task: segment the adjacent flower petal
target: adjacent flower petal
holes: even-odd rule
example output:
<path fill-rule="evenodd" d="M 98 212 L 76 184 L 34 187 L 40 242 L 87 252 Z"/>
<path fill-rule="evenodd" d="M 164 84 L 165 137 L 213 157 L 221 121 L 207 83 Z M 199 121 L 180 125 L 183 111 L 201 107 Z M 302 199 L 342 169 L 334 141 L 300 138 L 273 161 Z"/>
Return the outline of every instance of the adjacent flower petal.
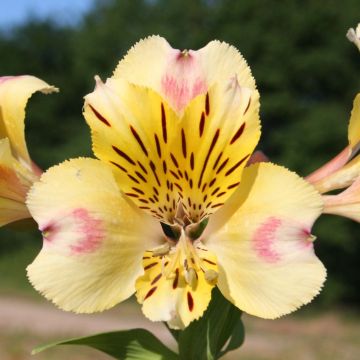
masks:
<path fill-rule="evenodd" d="M 198 51 L 190 50 L 180 51 L 171 47 L 165 39 L 158 36 L 152 36 L 137 43 L 119 63 L 114 73 L 114 78 L 121 78 L 135 84 L 151 88 L 160 94 L 176 111 L 181 112 L 191 100 L 200 94 L 205 94 L 208 89 L 217 82 L 226 82 L 235 75 L 240 85 L 255 90 L 255 83 L 248 65 L 237 49 L 225 43 L 214 40 Z"/>
<path fill-rule="evenodd" d="M 176 215 L 178 201 L 181 201 L 188 216 L 192 221 L 196 222 L 217 210 L 236 188 L 241 177 L 241 172 L 260 138 L 259 109 L 259 96 L 257 91 L 242 86 L 234 79 L 224 84 L 216 84 L 204 95 L 200 95 L 194 99 L 184 111 L 183 116 L 179 118 L 160 96 L 148 88 L 138 87 L 120 79 L 108 79 L 104 85 L 98 78 L 95 92 L 86 96 L 84 115 L 92 130 L 94 152 L 101 160 L 111 163 L 118 173 L 119 185 L 128 196 L 132 197 L 137 204 L 157 217 L 171 223 Z"/>
<path fill-rule="evenodd" d="M 360 92 L 355 98 L 353 105 L 353 107 L 350 118 L 348 132 L 349 144 L 352 149 L 353 153 L 359 150 L 360 142 Z"/>
<path fill-rule="evenodd" d="M 121 194 L 109 166 L 93 159 L 77 159 L 65 162 L 48 170 L 41 178 L 41 182 L 35 183 L 28 196 L 27 204 L 32 216 L 37 222 L 44 238 L 43 248 L 36 259 L 28 268 L 28 277 L 35 288 L 62 309 L 83 313 L 88 313 L 105 310 L 124 300 L 133 294 L 137 277 L 142 273 L 142 255 L 147 248 L 156 246 L 161 236 L 161 227 L 154 219 L 139 210 Z"/>
<path fill-rule="evenodd" d="M 351 178 L 354 179 L 359 171 L 358 161 L 360 161 L 360 157 L 356 155 L 360 148 L 360 93 L 355 98 L 349 123 L 348 134 L 349 145 L 339 154 L 333 159 L 317 170 L 305 178 L 306 180 L 312 183 L 322 194 L 335 189 L 340 189 L 348 186 Z M 354 156 L 356 157 L 351 162 L 347 163 Z"/>
<path fill-rule="evenodd" d="M 360 222 L 360 176 L 351 186 L 339 194 L 337 195 L 333 195 L 323 196 L 325 205 L 324 209 L 324 213 L 342 216 L 347 217 L 355 221 Z"/>
<path fill-rule="evenodd" d="M 25 140 L 25 135 L 24 131 L 25 125 L 25 108 L 28 100 L 34 92 L 39 91 L 46 93 L 57 91 L 55 87 L 49 85 L 43 81 L 33 76 L 23 75 L 25 76 L 16 76 L 0 77 L 0 138 L 7 137 L 10 142 L 13 154 L 21 161 L 23 161 L 27 164 L 31 165 L 31 162 Z"/>
<path fill-rule="evenodd" d="M 32 183 L 35 178 L 33 180 L 33 174 L 24 167 L 12 156 L 9 142 L 7 138 L 5 138 L 0 140 L 0 226 L 22 219 L 29 218 L 30 215 L 25 204 L 25 200 L 26 194 Z"/>
<path fill-rule="evenodd" d="M 146 317 L 153 321 L 166 321 L 171 328 L 182 329 L 189 325 L 190 322 L 201 317 L 208 305 L 211 299 L 211 291 L 215 284 L 217 279 L 217 270 L 216 257 L 201 244 L 193 246 L 183 233 L 182 233 L 178 246 L 174 252 L 163 256 L 156 255 L 156 251 L 146 251 L 143 258 L 144 275 L 139 278 L 136 283 L 136 295 L 139 302 L 143 304 L 142 309 Z"/>
<path fill-rule="evenodd" d="M 244 169 L 240 186 L 224 207 L 211 217 L 203 239 L 208 248 L 217 255 L 219 270 L 219 278 L 218 285 L 224 296 L 238 307 L 250 314 L 265 318 L 275 318 L 291 312 L 312 300 L 320 290 L 326 277 L 326 270 L 314 253 L 312 242 L 314 238 L 311 234 L 311 227 L 322 210 L 322 199 L 312 186 L 287 169 L 268 163 L 259 163 Z"/>

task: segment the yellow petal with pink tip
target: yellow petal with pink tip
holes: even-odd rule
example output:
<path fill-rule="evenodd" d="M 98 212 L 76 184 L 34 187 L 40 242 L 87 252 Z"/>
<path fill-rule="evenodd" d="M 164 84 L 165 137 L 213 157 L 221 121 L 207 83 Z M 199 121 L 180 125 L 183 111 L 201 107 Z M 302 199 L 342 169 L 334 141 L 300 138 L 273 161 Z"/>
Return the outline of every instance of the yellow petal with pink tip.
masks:
<path fill-rule="evenodd" d="M 218 287 L 226 298 L 242 310 L 250 314 L 265 318 L 276 318 L 291 312 L 312 300 L 319 292 L 326 278 L 326 270 L 314 253 L 313 244 L 314 238 L 311 234 L 311 228 L 314 222 L 321 214 L 323 203 L 321 197 L 310 184 L 286 169 L 269 163 L 259 163 L 244 169 L 241 184 L 238 189 L 221 209 L 211 217 L 202 240 L 210 251 L 216 254 L 219 270 Z"/>
<path fill-rule="evenodd" d="M 43 248 L 35 260 L 27 269 L 29 279 L 36 289 L 62 309 L 82 313 L 90 313 L 107 309 L 126 299 L 135 292 L 135 281 L 142 272 L 142 255 L 147 248 L 156 246 L 161 239 L 161 227 L 154 219 L 140 210 L 123 196 L 119 189 L 109 166 L 95 159 L 74 159 L 51 168 L 42 176 L 40 182 L 35 183 L 28 196 L 27 204 L 32 216 L 38 224 L 44 239 Z"/>
<path fill-rule="evenodd" d="M 205 94 L 214 83 L 226 83 L 234 76 L 241 86 L 255 90 L 255 82 L 247 63 L 235 47 L 219 41 L 212 41 L 199 50 L 183 50 L 173 49 L 165 39 L 159 36 L 152 36 L 140 41 L 132 47 L 126 56 L 119 63 L 114 73 L 114 78 L 121 78 L 135 84 L 151 88 L 162 96 L 176 112 L 182 112 L 192 99 L 201 94 Z"/>

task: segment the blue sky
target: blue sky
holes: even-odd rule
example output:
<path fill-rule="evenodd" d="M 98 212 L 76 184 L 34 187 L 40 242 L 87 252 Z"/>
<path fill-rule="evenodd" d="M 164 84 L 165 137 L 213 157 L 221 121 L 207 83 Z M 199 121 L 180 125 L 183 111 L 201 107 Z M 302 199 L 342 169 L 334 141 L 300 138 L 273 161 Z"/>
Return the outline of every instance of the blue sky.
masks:
<path fill-rule="evenodd" d="M 71 24 L 77 21 L 91 6 L 94 0 L 0 0 L 0 28 L 7 28 L 25 21 L 28 17 L 45 18 L 49 16 L 65 24 Z"/>

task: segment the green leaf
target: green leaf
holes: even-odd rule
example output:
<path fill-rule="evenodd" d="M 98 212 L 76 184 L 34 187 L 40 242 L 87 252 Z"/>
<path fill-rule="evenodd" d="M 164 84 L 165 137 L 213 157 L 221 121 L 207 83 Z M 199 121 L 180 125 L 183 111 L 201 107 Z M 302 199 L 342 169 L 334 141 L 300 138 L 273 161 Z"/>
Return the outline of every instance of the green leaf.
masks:
<path fill-rule="evenodd" d="M 244 328 L 241 319 L 241 311 L 223 297 L 218 289 L 214 288 L 212 294 L 212 299 L 203 317 L 198 320 L 193 322 L 183 331 L 172 332 L 173 336 L 178 340 L 180 359 L 185 360 L 193 359 L 200 360 L 215 360 L 229 351 L 238 348 L 243 343 L 244 337 Z"/>
<path fill-rule="evenodd" d="M 110 355 L 117 359 L 126 360 L 141 360 L 145 359 L 150 360 L 177 360 L 179 356 L 170 350 L 151 333 L 143 329 L 133 329 L 131 330 L 111 332 L 99 334 L 87 337 L 75 338 L 56 342 L 38 347 L 33 350 L 32 354 L 38 353 L 52 347 L 60 345 L 86 345 L 101 351 Z"/>

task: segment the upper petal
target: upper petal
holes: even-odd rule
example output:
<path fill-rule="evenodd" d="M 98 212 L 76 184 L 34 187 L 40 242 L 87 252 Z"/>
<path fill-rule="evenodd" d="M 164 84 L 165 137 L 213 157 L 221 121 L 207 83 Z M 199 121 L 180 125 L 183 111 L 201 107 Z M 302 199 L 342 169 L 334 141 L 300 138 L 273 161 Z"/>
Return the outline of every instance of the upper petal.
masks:
<path fill-rule="evenodd" d="M 24 161 L 31 166 L 31 162 L 26 144 L 24 131 L 25 127 L 25 108 L 28 100 L 34 92 L 39 91 L 46 93 L 57 91 L 55 87 L 49 85 L 45 82 L 33 76 L 24 75 L 22 76 L 14 76 L 0 77 L 0 138 L 6 137 L 9 139 L 14 155 L 20 160 Z"/>
<path fill-rule="evenodd" d="M 207 247 L 216 254 L 220 271 L 218 285 L 223 294 L 239 308 L 251 314 L 265 318 L 275 318 L 293 311 L 302 305 L 310 302 L 320 290 L 326 277 L 326 270 L 314 253 L 312 242 L 314 238 L 311 234 L 311 227 L 322 210 L 322 199 L 312 186 L 287 169 L 268 163 L 261 163 L 245 168 L 240 186 L 225 206 L 210 218 L 209 226 L 204 236 Z"/>
<path fill-rule="evenodd" d="M 119 190 L 110 168 L 105 164 L 93 159 L 78 159 L 68 161 L 49 169 L 33 187 L 29 193 L 27 203 L 32 216 L 37 222 L 43 234 L 44 242 L 42 250 L 34 261 L 28 268 L 28 276 L 34 287 L 62 309 L 85 313 L 100 311 L 111 307 L 133 294 L 137 277 L 142 273 L 142 255 L 147 248 L 155 246 L 161 234 L 161 228 L 152 218 L 141 212 L 132 204 L 124 198 Z"/>
<path fill-rule="evenodd" d="M 195 222 L 217 210 L 236 188 L 241 177 L 241 172 L 260 138 L 259 105 L 259 93 L 255 90 L 240 86 L 236 79 L 212 86 L 206 94 L 200 95 L 191 101 L 182 116 L 177 115 L 160 95 L 150 89 L 133 85 L 122 79 L 108 79 L 104 85 L 98 78 L 97 85 L 94 92 L 86 96 L 84 115 L 92 130 L 93 146 L 96 156 L 102 160 L 111 163 L 116 170 L 120 188 L 142 208 L 167 222 L 172 222 L 176 214 L 178 202 L 181 201 L 189 218 Z"/>
<path fill-rule="evenodd" d="M 173 49 L 164 38 L 157 36 L 152 36 L 138 42 L 119 63 L 114 73 L 114 78 L 121 78 L 138 85 L 149 87 L 159 93 L 177 112 L 181 112 L 193 98 L 200 94 L 204 94 L 215 82 L 227 82 L 231 77 L 236 76 L 238 81 L 241 86 L 255 89 L 255 82 L 251 74 L 250 69 L 240 53 L 233 47 L 223 42 L 213 41 L 197 51 Z"/>

